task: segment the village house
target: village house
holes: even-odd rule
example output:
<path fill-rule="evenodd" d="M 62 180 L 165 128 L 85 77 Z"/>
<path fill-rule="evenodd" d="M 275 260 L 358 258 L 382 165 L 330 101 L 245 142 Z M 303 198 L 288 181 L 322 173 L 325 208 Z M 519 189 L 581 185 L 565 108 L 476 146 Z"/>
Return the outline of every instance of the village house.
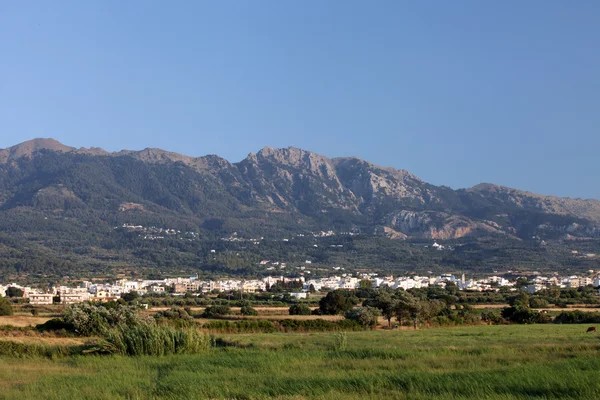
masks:
<path fill-rule="evenodd" d="M 175 293 L 197 292 L 200 287 L 201 282 L 195 281 L 189 281 L 187 282 L 175 283 L 174 285 L 174 289 Z"/>
<path fill-rule="evenodd" d="M 49 305 L 53 304 L 53 294 L 30 294 L 29 296 L 29 300 L 30 304 L 37 305 Z"/>
<path fill-rule="evenodd" d="M 90 299 L 90 297 L 88 293 L 77 293 L 73 294 L 61 294 L 60 298 L 62 304 L 71 304 L 80 303 L 86 301 Z"/>
<path fill-rule="evenodd" d="M 163 293 L 165 292 L 165 288 L 162 286 L 151 286 L 150 288 L 150 292 L 155 293 Z"/>
<path fill-rule="evenodd" d="M 95 298 L 98 299 L 102 299 L 106 298 L 113 297 L 110 291 L 105 289 L 101 289 L 95 292 Z"/>

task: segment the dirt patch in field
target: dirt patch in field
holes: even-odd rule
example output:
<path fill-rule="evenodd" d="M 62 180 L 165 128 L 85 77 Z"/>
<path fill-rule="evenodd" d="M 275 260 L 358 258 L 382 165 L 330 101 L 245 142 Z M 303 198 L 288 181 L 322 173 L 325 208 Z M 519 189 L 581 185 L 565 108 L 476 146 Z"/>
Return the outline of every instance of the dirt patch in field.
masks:
<path fill-rule="evenodd" d="M 474 304 L 476 305 L 471 305 L 472 308 L 477 309 L 500 309 L 505 307 L 509 307 L 509 305 L 507 304 Z"/>

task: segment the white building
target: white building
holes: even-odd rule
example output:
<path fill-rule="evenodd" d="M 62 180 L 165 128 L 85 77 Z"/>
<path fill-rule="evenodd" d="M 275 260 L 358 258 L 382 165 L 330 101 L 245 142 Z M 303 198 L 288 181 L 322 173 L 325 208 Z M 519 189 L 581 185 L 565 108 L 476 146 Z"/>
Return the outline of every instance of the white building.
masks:
<path fill-rule="evenodd" d="M 53 294 L 30 294 L 29 296 L 29 300 L 30 304 L 37 305 L 49 305 L 53 304 Z"/>
<path fill-rule="evenodd" d="M 526 287 L 526 291 L 530 293 L 534 293 L 542 290 L 546 287 L 540 284 L 531 284 Z"/>
<path fill-rule="evenodd" d="M 151 286 L 150 288 L 150 292 L 155 293 L 163 293 L 165 292 L 165 288 L 161 286 Z"/>
<path fill-rule="evenodd" d="M 86 301 L 90 299 L 90 295 L 87 293 L 78 293 L 74 294 L 61 294 L 60 299 L 61 297 L 61 303 L 64 304 L 71 304 L 80 303 Z"/>

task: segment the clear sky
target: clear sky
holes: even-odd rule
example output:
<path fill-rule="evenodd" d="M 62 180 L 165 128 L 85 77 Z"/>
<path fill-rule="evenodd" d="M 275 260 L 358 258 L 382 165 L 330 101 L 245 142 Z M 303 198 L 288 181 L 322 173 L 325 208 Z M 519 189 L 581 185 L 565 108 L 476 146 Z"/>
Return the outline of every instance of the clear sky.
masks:
<path fill-rule="evenodd" d="M 411 1 L 283 0 L 165 1 L 0 1 L 0 149 L 36 137 L 52 137 L 70 146 L 96 146 L 111 150 L 157 147 L 194 156 L 217 154 L 235 162 L 267 145 L 277 147 L 296 146 L 328 156 L 357 156 L 381 165 L 407 169 L 431 183 L 459 188 L 489 182 L 545 194 L 600 198 L 600 0 Z"/>

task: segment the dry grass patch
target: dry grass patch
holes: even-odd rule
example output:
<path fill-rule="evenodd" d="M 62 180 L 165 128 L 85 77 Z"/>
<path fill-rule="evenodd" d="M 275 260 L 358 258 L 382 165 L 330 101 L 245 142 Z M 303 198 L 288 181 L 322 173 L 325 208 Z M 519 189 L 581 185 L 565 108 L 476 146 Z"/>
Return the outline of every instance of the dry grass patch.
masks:
<path fill-rule="evenodd" d="M 227 316 L 223 319 L 239 320 L 243 319 L 268 320 L 283 320 L 287 319 L 296 320 L 318 320 L 318 319 L 330 321 L 339 321 L 345 318 L 341 315 L 291 315 L 286 314 L 282 315 L 269 315 L 247 316 L 239 316 L 237 315 Z"/>
<path fill-rule="evenodd" d="M 10 336 L 6 336 L 4 337 L 0 337 L 0 341 L 11 341 L 16 343 L 29 344 L 59 345 L 66 346 L 73 346 L 82 345 L 92 338 L 61 338 L 53 337 L 31 336 L 18 336 L 14 337 Z"/>
<path fill-rule="evenodd" d="M 51 318 L 45 317 L 23 316 L 21 315 L 15 315 L 11 316 L 0 316 L 0 325 L 6 325 L 18 327 L 22 327 L 33 326 L 47 322 Z"/>

